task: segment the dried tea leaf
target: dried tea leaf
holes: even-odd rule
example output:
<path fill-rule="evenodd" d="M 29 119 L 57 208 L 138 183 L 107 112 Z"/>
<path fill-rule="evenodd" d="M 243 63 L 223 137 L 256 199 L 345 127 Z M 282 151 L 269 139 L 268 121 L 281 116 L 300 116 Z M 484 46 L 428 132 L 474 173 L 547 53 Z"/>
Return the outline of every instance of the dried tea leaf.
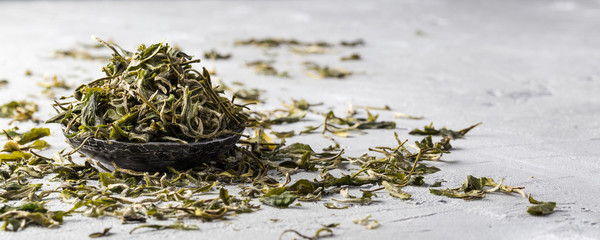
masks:
<path fill-rule="evenodd" d="M 307 45 L 309 46 L 305 46 L 295 47 L 291 48 L 291 52 L 297 54 L 303 55 L 312 54 L 324 54 L 328 52 L 327 48 L 322 46 L 314 45 Z"/>
<path fill-rule="evenodd" d="M 357 40 L 349 41 L 341 41 L 340 45 L 342 46 L 349 47 L 355 47 L 365 45 L 365 44 L 364 40 L 360 39 L 355 39 Z"/>
<path fill-rule="evenodd" d="M 450 130 L 444 127 L 445 128 L 439 129 L 439 130 L 434 127 L 433 126 L 433 122 L 425 126 L 423 130 L 417 129 L 412 130 L 409 134 L 416 135 L 438 135 L 446 137 L 447 136 L 453 139 L 459 138 L 463 138 L 469 131 L 478 126 L 482 124 L 481 122 L 460 130 L 456 131 Z"/>
<path fill-rule="evenodd" d="M 42 82 L 37 82 L 38 85 L 47 89 L 58 88 L 66 89 L 70 89 L 72 87 L 70 84 L 66 83 L 64 79 L 58 77 L 58 75 L 57 75 L 50 76 L 44 76 L 44 81 Z"/>
<path fill-rule="evenodd" d="M 399 198 L 403 200 L 407 200 L 411 198 L 412 196 L 409 194 L 405 192 L 401 191 L 401 187 L 399 187 L 395 186 L 385 180 L 381 182 L 387 192 L 393 197 Z"/>
<path fill-rule="evenodd" d="M 0 82 L 0 89 L 1 89 L 7 86 L 9 82 L 9 81 L 5 79 L 1 79 Z"/>
<path fill-rule="evenodd" d="M 502 185 L 503 179 L 500 183 L 496 184 L 493 179 L 484 177 L 480 178 L 475 177 L 471 175 L 468 175 L 467 178 L 459 188 L 449 189 L 429 189 L 431 193 L 437 195 L 441 195 L 453 198 L 461 198 L 467 200 L 477 199 L 481 199 L 485 197 L 487 193 L 495 192 L 500 190 L 500 191 L 508 193 L 515 192 L 520 193 L 522 188 L 523 187 L 511 187 Z M 515 191 L 518 189 L 520 191 Z"/>
<path fill-rule="evenodd" d="M 312 236 L 307 236 L 302 234 L 295 230 L 291 229 L 285 230 L 284 233 L 283 231 L 279 237 L 280 240 L 281 240 L 286 233 L 290 232 L 294 233 L 299 236 L 305 239 L 314 240 L 318 239 L 331 237 L 334 236 L 333 231 L 330 229 L 326 227 L 325 227 L 317 230 L 315 234 L 311 237 Z M 324 233 L 326 234 L 321 234 Z"/>
<path fill-rule="evenodd" d="M 255 60 L 257 61 L 248 62 L 247 61 L 246 66 L 253 69 L 257 74 L 262 75 L 281 77 L 289 77 L 289 74 L 286 72 L 280 72 L 273 67 L 273 61 Z"/>
<path fill-rule="evenodd" d="M 425 118 L 422 116 L 414 116 L 409 114 L 398 112 L 394 112 L 394 118 L 402 118 L 407 119 L 420 120 Z"/>
<path fill-rule="evenodd" d="M 32 102 L 22 101 L 12 101 L 0 106 L 0 118 L 11 118 L 15 121 L 21 121 L 34 120 L 33 115 L 38 109 L 38 105 Z"/>
<path fill-rule="evenodd" d="M 360 225 L 365 226 L 366 229 L 370 229 L 370 230 L 378 228 L 380 225 L 378 221 L 376 220 L 371 219 L 372 215 L 370 214 L 369 214 L 364 217 L 365 218 L 351 220 L 354 223 Z"/>
<path fill-rule="evenodd" d="M 300 43 L 299 41 L 291 39 L 271 38 L 265 38 L 263 39 L 255 39 L 239 40 L 235 41 L 235 45 L 240 46 L 249 45 L 253 45 L 259 47 L 268 47 L 266 48 L 274 47 L 278 47 L 281 45 L 299 45 Z"/>
<path fill-rule="evenodd" d="M 306 62 L 304 63 L 309 72 L 310 76 L 318 79 L 329 78 L 339 78 L 339 79 L 347 77 L 353 74 L 351 71 L 340 68 L 330 68 L 327 66 L 321 66 L 315 63 L 311 62 Z"/>
<path fill-rule="evenodd" d="M 231 58 L 231 54 L 224 54 L 220 53 L 213 49 L 207 52 L 204 52 L 204 58 L 214 60 L 223 60 Z"/>
<path fill-rule="evenodd" d="M 373 193 L 366 191 L 364 191 L 362 196 L 360 198 L 354 197 L 356 196 L 349 195 L 349 190 L 350 189 L 346 188 L 340 191 L 340 193 L 346 198 L 344 199 L 340 199 L 332 198 L 333 201 L 341 203 L 356 204 L 367 205 L 371 203 L 372 199 Z"/>
<path fill-rule="evenodd" d="M 273 131 L 269 132 L 274 135 L 278 138 L 282 139 L 283 138 L 288 138 L 292 137 L 296 135 L 294 130 L 290 131 L 281 132 Z"/>
<path fill-rule="evenodd" d="M 17 142 L 19 144 L 23 145 L 31 142 L 41 138 L 43 137 L 50 136 L 50 132 L 49 128 L 33 128 L 23 134 Z"/>
<path fill-rule="evenodd" d="M 348 56 L 344 56 L 339 59 L 342 61 L 354 61 L 361 60 L 361 56 L 357 53 L 354 53 Z"/>
<path fill-rule="evenodd" d="M 131 234 L 138 229 L 145 228 L 152 228 L 156 230 L 174 229 L 175 230 L 199 230 L 198 226 L 194 225 L 184 225 L 182 221 L 178 221 L 174 223 L 176 224 L 169 225 L 149 224 L 145 224 L 139 225 L 132 229 L 129 233 L 130 234 Z"/>
<path fill-rule="evenodd" d="M 331 202 L 327 202 L 329 203 L 324 203 L 324 205 L 326 208 L 333 209 L 345 209 L 349 208 L 349 205 L 343 205 L 341 206 Z"/>
<path fill-rule="evenodd" d="M 63 216 L 67 213 L 60 211 L 48 211 L 44 208 L 40 208 L 39 204 L 33 204 L 25 205 L 25 204 L 20 207 L 14 210 L 7 211 L 1 214 L 0 215 L 0 220 L 5 222 L 1 229 L 5 231 L 19 231 L 23 229 L 29 225 L 38 225 L 43 226 L 49 228 L 54 228 L 61 224 L 63 220 Z"/>
<path fill-rule="evenodd" d="M 105 229 L 101 232 L 98 232 L 90 234 L 89 237 L 92 238 L 96 238 L 108 236 L 112 235 L 113 234 L 109 232 L 111 229 L 111 227 L 107 228 L 103 228 Z"/>
<path fill-rule="evenodd" d="M 268 196 L 260 198 L 260 201 L 268 205 L 280 208 L 286 208 L 291 204 L 297 199 L 297 196 L 287 191 L 284 192 L 276 195 Z"/>
<path fill-rule="evenodd" d="M 544 202 L 535 200 L 530 194 L 528 197 L 529 202 L 534 205 L 528 207 L 527 211 L 530 215 L 537 216 L 542 216 L 547 215 L 553 213 L 556 206 L 556 202 Z"/>

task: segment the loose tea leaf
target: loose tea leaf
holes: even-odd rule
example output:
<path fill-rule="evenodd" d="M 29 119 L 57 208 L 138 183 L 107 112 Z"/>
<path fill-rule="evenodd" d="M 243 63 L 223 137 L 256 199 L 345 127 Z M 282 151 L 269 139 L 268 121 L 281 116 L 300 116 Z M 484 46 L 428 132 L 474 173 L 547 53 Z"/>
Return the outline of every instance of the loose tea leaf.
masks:
<path fill-rule="evenodd" d="M 231 58 L 231 54 L 224 54 L 220 53 L 213 49 L 213 50 L 206 52 L 204 52 L 204 58 L 214 60 L 223 60 Z"/>
<path fill-rule="evenodd" d="M 184 225 L 182 221 L 178 221 L 174 224 L 170 225 L 149 224 L 145 224 L 139 225 L 132 229 L 129 233 L 130 234 L 131 234 L 138 229 L 145 228 L 152 228 L 156 230 L 174 229 L 177 230 L 199 230 L 198 226 L 194 225 Z"/>
<path fill-rule="evenodd" d="M 355 61 L 360 60 L 362 59 L 360 55 L 356 53 L 354 53 L 348 56 L 344 56 L 339 59 L 342 61 Z"/>
<path fill-rule="evenodd" d="M 537 216 L 542 216 L 547 215 L 553 213 L 556 206 L 556 202 L 544 202 L 535 200 L 530 194 L 528 197 L 529 202 L 534 205 L 528 207 L 527 211 L 530 215 Z"/>
<path fill-rule="evenodd" d="M 275 195 L 263 197 L 259 200 L 262 202 L 268 205 L 273 206 L 280 208 L 286 208 L 294 202 L 297 198 L 297 196 L 287 191 L 283 192 L 283 193 Z"/>
<path fill-rule="evenodd" d="M 380 225 L 378 221 L 376 220 L 371 219 L 372 215 L 370 214 L 369 214 L 364 217 L 365 218 L 351 220 L 354 223 L 360 225 L 365 226 L 366 229 L 370 229 L 370 230 L 378 228 Z"/>
<path fill-rule="evenodd" d="M 112 235 L 109 231 L 111 230 L 110 226 L 109 228 L 105 228 L 102 232 L 98 232 L 90 234 L 89 237 L 92 238 L 96 238 L 108 236 Z"/>
<path fill-rule="evenodd" d="M 67 213 L 60 211 L 48 211 L 41 202 L 27 202 L 17 207 L 9 207 L 3 206 L 0 210 L 0 220 L 4 221 L 4 225 L 0 228 L 4 231 L 19 231 L 25 228 L 29 225 L 38 225 L 50 228 L 58 227 L 57 226 L 63 223 L 63 216 Z"/>
<path fill-rule="evenodd" d="M 21 121 L 34 120 L 33 115 L 38 109 L 38 105 L 32 102 L 22 101 L 12 101 L 0 106 L 0 118 L 12 118 L 11 123 L 15 121 Z"/>
<path fill-rule="evenodd" d="M 34 141 L 47 136 L 50 136 L 50 130 L 47 128 L 33 128 L 21 135 L 20 139 L 16 139 L 18 144 L 23 145 Z"/>
<path fill-rule="evenodd" d="M 280 72 L 273 67 L 273 61 L 269 61 L 258 60 L 254 61 L 245 63 L 247 67 L 254 69 L 254 70 L 257 74 L 262 75 L 281 77 L 289 77 L 289 74 L 286 72 Z"/>
<path fill-rule="evenodd" d="M 291 229 L 286 230 L 280 234 L 279 240 L 280 239 L 281 240 L 286 233 L 290 232 L 294 233 L 299 236 L 305 239 L 314 240 L 320 239 L 322 238 L 326 238 L 334 236 L 333 232 L 330 228 L 326 227 L 325 227 L 317 230 L 315 234 L 312 236 L 307 236 L 302 234 L 295 230 Z"/>
<path fill-rule="evenodd" d="M 330 203 L 324 203 L 324 206 L 330 209 L 345 209 L 349 208 L 349 205 L 339 206 L 334 203 L 328 202 Z"/>
<path fill-rule="evenodd" d="M 482 124 L 481 122 L 460 130 L 456 131 L 450 130 L 444 127 L 445 128 L 439 129 L 439 130 L 433 127 L 433 122 L 428 125 L 425 126 L 423 130 L 417 129 L 412 130 L 409 134 L 416 135 L 434 135 L 447 136 L 452 138 L 453 139 L 459 138 L 463 138 L 469 131 L 478 126 Z"/>
<path fill-rule="evenodd" d="M 355 39 L 357 40 L 349 41 L 341 41 L 340 45 L 342 46 L 351 47 L 355 47 L 365 45 L 365 44 L 364 40 L 360 39 Z"/>
<path fill-rule="evenodd" d="M 5 79 L 1 79 L 0 82 L 0 89 L 4 88 L 5 87 L 9 84 L 9 81 Z"/>
<path fill-rule="evenodd" d="M 263 39 L 255 39 L 239 40 L 235 41 L 235 45 L 252 45 L 260 47 L 278 47 L 281 45 L 299 45 L 300 43 L 296 40 L 291 39 L 271 38 L 267 38 Z"/>
<path fill-rule="evenodd" d="M 123 50 L 119 54 L 117 45 L 110 44 L 97 39 L 114 52 L 109 64 L 103 70 L 107 76 L 78 87 L 75 91 L 75 105 L 58 103 L 54 105 L 59 115 L 47 121 L 53 123 L 61 123 L 73 137 L 82 138 L 92 136 L 96 138 L 135 142 L 161 141 L 194 142 L 204 139 L 211 139 L 224 134 L 229 134 L 244 126 L 248 117 L 242 112 L 242 107 L 231 102 L 213 88 L 209 74 L 206 68 L 201 72 L 192 68 L 191 64 L 200 60 L 194 60 L 188 55 L 163 43 L 154 44 L 150 46 L 141 45 L 134 54 Z"/>
<path fill-rule="evenodd" d="M 339 79 L 347 77 L 353 74 L 351 71 L 340 68 L 331 68 L 327 66 L 321 66 L 315 63 L 311 62 L 305 62 L 304 64 L 309 72 L 310 76 L 316 78 L 316 79 L 331 78 L 339 78 Z"/>
<path fill-rule="evenodd" d="M 390 194 L 390 196 L 402 199 L 402 200 L 406 200 L 411 198 L 412 196 L 409 194 L 402 191 L 401 192 L 401 188 L 397 187 L 386 181 L 381 181 L 382 185 L 384 186 L 386 191 Z"/>
<path fill-rule="evenodd" d="M 407 119 L 420 120 L 425 118 L 422 116 L 415 116 L 404 113 L 396 112 L 394 114 L 394 118 L 402 118 Z"/>
<path fill-rule="evenodd" d="M 502 180 L 500 183 L 496 184 L 493 179 L 484 177 L 480 178 L 475 177 L 471 175 L 468 175 L 466 180 L 463 183 L 461 187 L 452 189 L 435 189 L 431 188 L 429 189 L 430 193 L 437 195 L 441 195 L 453 198 L 461 198 L 465 200 L 481 199 L 485 197 L 487 192 L 488 193 L 499 191 L 508 193 L 515 192 L 522 194 L 524 193 L 520 190 L 524 187 L 511 187 L 502 185 Z"/>

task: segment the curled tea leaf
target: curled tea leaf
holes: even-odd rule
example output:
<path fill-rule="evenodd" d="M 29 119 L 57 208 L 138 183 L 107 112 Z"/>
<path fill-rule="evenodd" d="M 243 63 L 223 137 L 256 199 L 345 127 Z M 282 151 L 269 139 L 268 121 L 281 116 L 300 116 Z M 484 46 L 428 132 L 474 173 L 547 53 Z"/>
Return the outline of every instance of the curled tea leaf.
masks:
<path fill-rule="evenodd" d="M 107 228 L 105 228 L 102 232 L 98 232 L 90 234 L 89 237 L 91 238 L 95 238 L 104 237 L 112 235 L 109 231 L 111 230 L 111 227 Z"/>
<path fill-rule="evenodd" d="M 528 197 L 529 202 L 534 205 L 528 207 L 527 211 L 530 215 L 537 216 L 542 216 L 547 215 L 553 213 L 556 206 L 556 202 L 544 202 L 535 200 L 530 194 Z"/>
<path fill-rule="evenodd" d="M 297 196 L 287 191 L 283 192 L 284 193 L 264 197 L 260 198 L 260 201 L 268 205 L 280 208 L 286 208 L 290 205 L 296 200 Z"/>
<path fill-rule="evenodd" d="M 131 234 L 135 231 L 142 228 L 152 228 L 156 230 L 174 229 L 175 230 L 187 230 L 185 231 L 192 230 L 199 230 L 198 226 L 194 225 L 184 225 L 182 221 L 178 221 L 174 224 L 170 225 L 149 224 L 145 224 L 139 225 L 132 229 L 129 233 L 130 234 Z"/>

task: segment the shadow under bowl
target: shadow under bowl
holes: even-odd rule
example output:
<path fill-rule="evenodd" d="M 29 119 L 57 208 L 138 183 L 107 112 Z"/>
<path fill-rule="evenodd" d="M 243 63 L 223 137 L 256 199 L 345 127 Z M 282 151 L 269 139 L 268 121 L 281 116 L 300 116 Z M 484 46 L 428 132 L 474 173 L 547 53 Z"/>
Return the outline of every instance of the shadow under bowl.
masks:
<path fill-rule="evenodd" d="M 107 167 L 112 168 L 113 161 L 118 167 L 136 171 L 159 172 L 168 171 L 167 167 L 172 167 L 178 170 L 186 170 L 216 160 L 223 154 L 233 148 L 241 136 L 237 134 L 227 134 L 214 139 L 205 141 L 192 143 L 160 142 L 134 143 L 90 138 L 81 145 L 85 139 L 79 138 L 67 138 L 70 145 L 74 148 L 81 146 L 77 151 L 102 163 Z M 241 133 L 244 128 L 235 131 Z"/>

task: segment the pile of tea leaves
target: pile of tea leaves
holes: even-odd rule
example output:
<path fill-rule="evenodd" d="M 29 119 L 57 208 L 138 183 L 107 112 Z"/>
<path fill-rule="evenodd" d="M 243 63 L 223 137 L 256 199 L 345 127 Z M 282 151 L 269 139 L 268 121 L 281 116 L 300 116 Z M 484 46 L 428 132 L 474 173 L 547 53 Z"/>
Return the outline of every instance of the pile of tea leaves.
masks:
<path fill-rule="evenodd" d="M 107 76 L 77 87 L 74 94 L 75 103 L 70 102 L 53 104 L 59 114 L 46 122 L 51 123 L 61 123 L 67 132 L 71 133 L 70 137 L 82 138 L 91 136 L 95 138 L 135 142 L 164 141 L 187 142 L 196 142 L 202 139 L 212 139 L 221 135 L 231 133 L 245 125 L 247 117 L 242 111 L 242 107 L 234 104 L 213 88 L 209 72 L 205 69 L 201 71 L 192 68 L 191 64 L 200 61 L 164 43 L 160 43 L 149 46 L 141 45 L 135 53 L 123 50 L 116 45 L 98 40 L 113 51 L 109 64 L 101 69 Z"/>
<path fill-rule="evenodd" d="M 310 103 L 303 99 L 283 103 L 281 108 L 258 111 L 234 103 L 221 94 L 229 87 L 213 85 L 207 70 L 195 71 L 190 65 L 198 61 L 164 43 L 142 46 L 134 53 L 123 50 L 115 44 L 99 41 L 114 52 L 110 62 L 103 70 L 107 76 L 78 87 L 71 102 L 54 103 L 59 114 L 47 122 L 61 123 L 67 130 L 67 137 L 90 137 L 135 142 L 164 141 L 194 142 L 229 134 L 241 126 L 246 127 L 245 133 L 234 148 L 216 160 L 219 164 L 202 166 L 183 171 L 171 168 L 166 172 L 138 172 L 114 166 L 105 166 L 91 159 L 81 159 L 75 155 L 76 151 L 64 149 L 45 157 L 50 144 L 43 139 L 51 134 L 49 128 L 37 127 L 24 132 L 16 128 L 2 129 L 5 140 L 0 158 L 0 218 L 4 223 L 0 229 L 7 231 L 19 231 L 31 225 L 53 228 L 69 223 L 72 216 L 109 217 L 118 219 L 124 224 L 132 224 L 129 234 L 141 233 L 147 229 L 198 230 L 202 225 L 187 224 L 193 220 L 210 221 L 225 221 L 240 214 L 258 211 L 265 206 L 284 209 L 304 202 L 318 202 L 323 208 L 344 210 L 352 206 L 368 205 L 385 194 L 402 201 L 412 199 L 412 192 L 428 189 L 432 194 L 475 201 L 497 192 L 526 196 L 523 187 L 512 187 L 490 178 L 468 176 L 461 187 L 441 189 L 441 181 L 429 185 L 428 175 L 442 170 L 432 164 L 453 151 L 452 141 L 463 138 L 481 122 L 459 130 L 437 129 L 432 124 L 411 131 L 410 135 L 423 135 L 422 139 L 411 144 L 397 133 L 395 121 L 381 120 L 376 111 L 391 111 L 391 107 L 349 106 L 345 116 L 337 115 L 321 103 Z M 367 135 L 372 128 L 389 131 L 389 144 L 385 146 L 365 146 L 366 154 L 350 157 L 336 139 Z M 289 228 L 280 237 L 296 235 L 309 239 L 333 236 L 338 223 L 322 225 L 312 237 Z M 331 141 L 332 145 L 320 150 L 309 144 L 292 141 L 296 135 L 317 134 Z M 538 216 L 552 213 L 557 204 L 530 199 L 529 213 Z M 377 229 L 382 224 L 368 216 L 352 221 L 367 229 Z M 314 125 L 295 130 L 292 124 L 301 121 L 311 122 L 307 115 L 322 118 Z M 93 237 L 126 234 L 106 228 L 89 234 Z M 67 209 L 50 209 L 46 203 L 57 199 L 70 205 Z M 37 183 L 42 179 L 60 182 L 59 186 L 53 188 Z M 256 45 L 274 45 L 268 41 L 254 41 L 247 42 Z M 311 173 L 312 179 L 297 177 L 296 173 Z M 252 98 L 257 100 L 260 90 L 255 90 Z M 345 43 L 351 45 L 363 45 L 361 41 Z M 267 132 L 275 126 L 285 130 Z M 407 119 L 422 119 L 407 115 Z M 352 195 L 358 189 L 361 195 Z"/>

